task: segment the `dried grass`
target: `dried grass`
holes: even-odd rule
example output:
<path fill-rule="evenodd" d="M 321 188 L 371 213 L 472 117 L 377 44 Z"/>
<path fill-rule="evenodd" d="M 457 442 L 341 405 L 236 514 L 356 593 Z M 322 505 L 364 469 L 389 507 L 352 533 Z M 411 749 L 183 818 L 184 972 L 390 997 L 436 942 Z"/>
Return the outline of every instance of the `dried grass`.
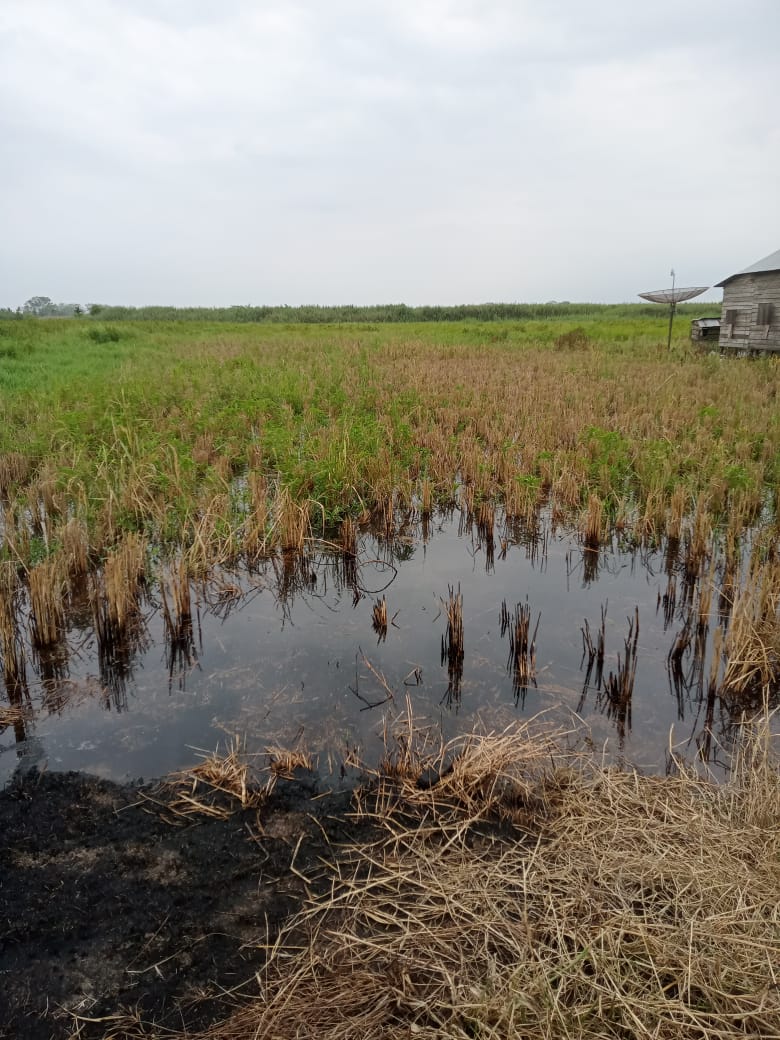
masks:
<path fill-rule="evenodd" d="M 28 477 L 33 468 L 31 460 L 23 454 L 18 452 L 10 452 L 0 456 L 0 495 L 7 496 L 13 487 L 24 482 Z"/>
<path fill-rule="evenodd" d="M 667 533 L 668 537 L 676 542 L 680 539 L 682 532 L 684 519 L 688 509 L 689 501 L 689 495 L 687 489 L 683 486 L 679 485 L 674 488 L 671 496 L 669 508 L 669 514 L 667 524 Z"/>
<path fill-rule="evenodd" d="M 39 563 L 28 572 L 30 603 L 31 633 L 33 644 L 38 650 L 53 647 L 61 640 L 65 629 L 65 603 L 66 581 L 62 555 L 56 554 Z"/>
<path fill-rule="evenodd" d="M 311 770 L 316 766 L 313 757 L 300 743 L 290 749 L 276 744 L 267 748 L 264 756 L 247 752 L 245 740 L 234 736 L 222 752 L 218 747 L 212 752 L 198 751 L 203 760 L 196 766 L 170 774 L 150 792 L 144 792 L 142 797 L 171 823 L 178 824 L 203 816 L 214 819 L 226 819 L 243 809 L 260 809 L 280 778 L 292 779 L 298 769 Z M 266 765 L 259 765 L 261 757 L 266 757 Z"/>
<path fill-rule="evenodd" d="M 762 560 L 756 559 L 743 586 L 737 594 L 733 604 L 731 619 L 725 642 L 727 662 L 724 678 L 724 687 L 734 694 L 744 694 L 769 686 L 776 686 L 780 680 L 780 559 Z"/>
<path fill-rule="evenodd" d="M 146 543 L 142 535 L 132 532 L 125 535 L 118 546 L 106 558 L 103 577 L 103 585 L 109 620 L 114 631 L 124 631 L 135 618 L 139 610 L 141 589 L 145 574 L 146 550 Z"/>
<path fill-rule="evenodd" d="M 279 745 L 273 745 L 266 748 L 266 754 L 268 758 L 268 766 L 269 778 L 265 788 L 269 794 L 279 778 L 293 779 L 298 770 L 311 771 L 315 768 L 315 760 L 309 751 L 299 743 L 297 746 L 290 748 Z"/>
<path fill-rule="evenodd" d="M 516 604 L 513 614 L 510 615 L 506 602 L 503 600 L 500 616 L 500 628 L 502 638 L 508 631 L 510 645 L 507 668 L 513 674 L 513 687 L 516 697 L 521 696 L 528 686 L 536 683 L 536 639 L 542 612 L 539 613 L 533 633 L 530 628 L 531 620 L 530 604 Z"/>
<path fill-rule="evenodd" d="M 701 573 L 704 562 L 711 547 L 713 530 L 711 518 L 706 497 L 702 496 L 697 503 L 690 529 L 686 536 L 684 561 L 686 577 L 692 582 L 697 580 Z"/>
<path fill-rule="evenodd" d="M 381 598 L 377 599 L 372 609 L 372 628 L 377 635 L 380 642 L 386 640 L 388 625 L 388 617 L 386 597 L 383 595 Z"/>
<path fill-rule="evenodd" d="M 86 524 L 80 519 L 73 517 L 63 527 L 61 533 L 62 546 L 72 587 L 79 587 L 85 579 L 88 573 L 90 548 Z"/>
<path fill-rule="evenodd" d="M 303 548 L 306 540 L 311 534 L 309 503 L 300 504 L 294 500 L 289 488 L 285 486 L 277 487 L 273 508 L 273 520 L 270 534 L 271 542 L 286 551 L 296 550 L 300 552 Z"/>
<path fill-rule="evenodd" d="M 242 809 L 257 808 L 262 805 L 267 795 L 268 785 L 263 783 L 253 757 L 248 755 L 244 743 L 237 737 L 228 743 L 224 754 L 218 748 L 213 752 L 199 752 L 204 760 L 196 766 L 170 775 L 151 792 L 144 794 L 145 800 L 156 806 L 172 822 L 186 821 L 201 816 L 225 819 Z"/>
<path fill-rule="evenodd" d="M 459 585 L 456 593 L 453 586 L 448 586 L 448 598 L 446 602 L 442 600 L 442 605 L 446 611 L 447 621 L 446 634 L 442 636 L 441 649 L 441 664 L 447 663 L 449 684 L 446 696 L 449 702 L 458 702 L 460 698 L 465 652 L 463 613 L 463 596 Z"/>
<path fill-rule="evenodd" d="M 244 544 L 245 550 L 250 560 L 256 560 L 268 551 L 266 542 L 269 512 L 268 503 L 268 487 L 265 475 L 261 471 L 251 470 L 248 475 L 247 480 L 250 508 L 244 535 Z"/>
<path fill-rule="evenodd" d="M 744 739 L 730 783 L 718 788 L 685 771 L 661 778 L 570 762 L 522 726 L 497 736 L 467 739 L 439 783 L 424 793 L 407 781 L 396 813 L 382 805 L 374 819 L 385 830 L 382 840 L 348 850 L 331 868 L 334 883 L 329 897 L 312 902 L 269 950 L 269 963 L 261 980 L 262 998 L 248 1003 L 206 1034 L 213 1040 L 261 1040 L 265 1038 L 405 1040 L 410 1037 L 497 1040 L 577 1037 L 658 1040 L 778 1037 L 780 1028 L 780 774 L 770 755 L 766 723 Z M 505 824 L 488 826 L 487 819 L 502 812 Z"/>
<path fill-rule="evenodd" d="M 190 579 L 185 560 L 181 557 L 164 570 L 160 583 L 160 589 L 166 635 L 167 640 L 171 643 L 190 640 L 192 631 L 192 611 Z"/>
<path fill-rule="evenodd" d="M 27 703 L 20 703 L 22 704 L 0 705 L 0 730 L 13 726 L 23 725 L 33 717 L 33 710 L 31 705 Z"/>
<path fill-rule="evenodd" d="M 616 672 L 610 671 L 604 683 L 604 700 L 607 706 L 608 714 L 615 718 L 617 730 L 621 743 L 624 738 L 626 730 L 631 728 L 631 706 L 636 673 L 639 629 L 639 608 L 635 608 L 634 618 L 628 618 L 629 625 L 627 637 L 624 641 L 624 656 L 617 655 Z"/>
<path fill-rule="evenodd" d="M 344 555 L 353 559 L 357 556 L 358 546 L 358 536 L 359 530 L 358 525 L 352 516 L 348 514 L 343 519 L 340 525 L 339 536 L 339 547 Z"/>
<path fill-rule="evenodd" d="M 424 477 L 420 483 L 420 499 L 421 515 L 424 519 L 430 517 L 433 507 L 433 483 L 429 477 Z"/>
<path fill-rule="evenodd" d="M 17 613 L 19 605 L 20 585 L 15 565 L 9 561 L 0 561 L 0 655 L 6 680 L 12 682 L 20 678 L 24 671 L 24 656 L 23 645 L 18 633 L 17 622 Z"/>
<path fill-rule="evenodd" d="M 590 494 L 587 509 L 581 521 L 581 532 L 587 550 L 597 552 L 605 536 L 607 519 L 603 503 L 599 496 Z"/>

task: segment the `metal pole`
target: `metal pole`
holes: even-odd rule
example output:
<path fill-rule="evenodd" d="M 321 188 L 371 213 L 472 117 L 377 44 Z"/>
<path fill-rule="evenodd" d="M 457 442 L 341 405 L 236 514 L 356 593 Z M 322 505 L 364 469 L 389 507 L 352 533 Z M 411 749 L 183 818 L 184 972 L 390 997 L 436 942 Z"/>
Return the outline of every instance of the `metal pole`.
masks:
<path fill-rule="evenodd" d="M 672 331 L 673 325 L 673 320 L 675 312 L 675 300 L 674 296 L 675 282 L 675 273 L 674 269 L 671 269 L 672 287 L 672 297 L 670 303 L 670 311 L 668 335 L 667 352 L 670 352 L 671 346 Z"/>

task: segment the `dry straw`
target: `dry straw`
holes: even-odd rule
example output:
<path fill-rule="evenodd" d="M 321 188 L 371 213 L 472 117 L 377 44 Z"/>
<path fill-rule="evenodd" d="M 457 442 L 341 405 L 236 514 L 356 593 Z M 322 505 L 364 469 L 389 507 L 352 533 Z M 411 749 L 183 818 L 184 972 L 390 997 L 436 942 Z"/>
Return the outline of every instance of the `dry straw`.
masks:
<path fill-rule="evenodd" d="M 32 469 L 32 463 L 26 456 L 18 452 L 10 452 L 0 456 L 0 496 L 7 496 L 13 487 L 22 483 L 27 479 Z"/>
<path fill-rule="evenodd" d="M 497 736 L 468 739 L 457 749 L 453 768 L 426 792 L 407 781 L 396 813 L 383 804 L 374 819 L 384 835 L 374 843 L 343 851 L 331 867 L 333 883 L 329 896 L 312 902 L 271 945 L 260 996 L 208 1031 L 209 1040 L 258 1040 L 295 1037 L 304 1040 L 406 1040 L 410 1038 L 557 1040 L 572 1037 L 617 1040 L 723 1040 L 734 1037 L 770 1038 L 780 1036 L 780 775 L 770 756 L 766 723 L 744 739 L 731 780 L 720 789 L 684 771 L 662 778 L 571 762 L 522 725 Z M 503 825 L 489 823 L 499 812 L 505 816 Z"/>
<path fill-rule="evenodd" d="M 61 533 L 62 547 L 71 584 L 71 588 L 75 590 L 82 587 L 89 570 L 89 555 L 90 551 L 87 528 L 85 522 L 73 516 L 63 527 Z"/>
<path fill-rule="evenodd" d="M 606 527 L 606 516 L 603 501 L 596 495 L 590 494 L 587 509 L 581 521 L 581 530 L 585 545 L 588 550 L 597 552 L 605 535 Z"/>
<path fill-rule="evenodd" d="M 39 651 L 55 646 L 62 638 L 65 628 L 65 601 L 66 583 L 62 556 L 58 554 L 42 561 L 28 572 L 32 642 Z"/>
<path fill-rule="evenodd" d="M 457 703 L 460 699 L 465 653 L 463 613 L 463 597 L 459 583 L 457 593 L 452 585 L 448 587 L 448 600 L 441 602 L 447 614 L 447 625 L 446 634 L 442 636 L 441 649 L 441 664 L 447 663 L 449 684 L 446 697 L 449 702 Z"/>
<path fill-rule="evenodd" d="M 190 581 L 185 559 L 179 558 L 163 573 L 160 583 L 160 588 L 166 636 L 169 643 L 174 644 L 188 641 L 192 634 L 192 610 Z"/>
<path fill-rule="evenodd" d="M 269 512 L 268 501 L 268 489 L 266 477 L 262 472 L 251 470 L 247 477 L 247 483 L 249 498 L 249 513 L 245 527 L 244 540 L 244 546 L 249 559 L 254 561 L 263 555 L 267 550 L 266 542 Z"/>
<path fill-rule="evenodd" d="M 529 604 L 517 604 L 511 616 L 506 603 L 503 600 L 500 616 L 500 627 L 502 638 L 508 631 L 510 645 L 507 669 L 512 671 L 515 694 L 519 696 L 529 685 L 536 683 L 536 639 L 541 618 L 541 611 L 538 616 L 533 631 L 531 629 L 531 610 Z"/>
<path fill-rule="evenodd" d="M 310 517 L 308 504 L 302 505 L 294 500 L 289 488 L 284 486 L 278 486 L 276 492 L 273 507 L 273 519 L 271 533 L 271 542 L 286 551 L 295 550 L 301 551 L 307 538 L 311 536 Z"/>
<path fill-rule="evenodd" d="M 229 742 L 225 751 L 201 752 L 202 761 L 194 767 L 171 774 L 151 792 L 144 794 L 144 799 L 158 808 L 172 822 L 185 822 L 201 816 L 225 820 L 239 810 L 259 807 L 265 799 L 268 789 L 262 782 L 252 757 L 247 754 L 244 742 L 236 738 Z"/>
<path fill-rule="evenodd" d="M 374 631 L 377 635 L 380 642 L 386 640 L 388 625 L 388 617 L 386 597 L 383 595 L 381 598 L 377 599 L 372 609 L 372 626 Z"/>
<path fill-rule="evenodd" d="M 734 600 L 729 627 L 725 642 L 727 664 L 724 676 L 724 687 L 734 694 L 744 694 L 777 684 L 780 674 L 780 559 L 766 561 L 756 558 L 745 583 Z"/>
<path fill-rule="evenodd" d="M 1 561 L 0 566 L 0 655 L 6 681 L 12 683 L 21 679 L 25 670 L 24 652 L 17 625 L 17 614 L 19 605 L 20 587 L 17 571 L 13 563 L 9 561 Z"/>

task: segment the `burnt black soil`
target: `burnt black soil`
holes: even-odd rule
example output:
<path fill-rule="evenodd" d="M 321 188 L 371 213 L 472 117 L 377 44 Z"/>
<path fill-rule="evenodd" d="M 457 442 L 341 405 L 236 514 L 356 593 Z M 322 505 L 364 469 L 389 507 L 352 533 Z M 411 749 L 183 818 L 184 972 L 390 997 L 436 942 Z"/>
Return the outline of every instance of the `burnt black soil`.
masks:
<path fill-rule="evenodd" d="M 224 820 L 203 818 L 176 826 L 150 810 L 138 787 L 118 785 L 82 774 L 32 773 L 0 793 L 0 1037 L 29 1040 L 71 1037 L 80 1027 L 83 1039 L 117 1034 L 107 1018 L 128 1009 L 138 1013 L 150 1036 L 167 1029 L 202 1030 L 226 1014 L 239 992 L 257 992 L 255 974 L 264 964 L 263 946 L 302 904 L 326 884 L 323 860 L 334 861 L 341 846 L 368 835 L 349 817 L 350 793 L 323 793 L 310 773 L 279 783 L 262 810 L 241 811 Z"/>

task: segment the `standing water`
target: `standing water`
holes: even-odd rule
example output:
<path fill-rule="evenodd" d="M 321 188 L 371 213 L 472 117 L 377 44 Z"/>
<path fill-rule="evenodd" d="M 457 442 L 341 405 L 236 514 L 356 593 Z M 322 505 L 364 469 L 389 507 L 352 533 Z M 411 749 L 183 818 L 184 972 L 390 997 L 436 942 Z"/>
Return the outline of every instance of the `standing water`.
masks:
<path fill-rule="evenodd" d="M 652 552 L 609 546 L 590 550 L 572 533 L 555 529 L 544 514 L 533 528 L 467 525 L 457 511 L 410 524 L 390 541 L 363 533 L 354 559 L 323 546 L 303 557 L 273 558 L 255 572 L 222 573 L 217 581 L 193 590 L 193 634 L 171 646 L 165 638 L 163 601 L 152 591 L 134 644 L 106 659 L 96 644 L 90 618 L 71 618 L 64 651 L 55 660 L 30 657 L 23 709 L 0 736 L 0 784 L 22 767 L 86 771 L 117 780 L 156 776 L 193 764 L 199 751 L 212 751 L 237 735 L 251 754 L 276 746 L 303 746 L 316 757 L 320 772 L 339 778 L 353 761 L 377 764 L 389 723 L 407 711 L 445 740 L 471 729 L 500 730 L 519 717 L 583 734 L 607 759 L 627 761 L 646 771 L 664 772 L 671 749 L 688 759 L 700 758 L 719 776 L 735 724 L 710 682 L 713 634 L 719 621 L 717 593 L 702 612 L 699 583 L 687 586 L 674 547 Z"/>

